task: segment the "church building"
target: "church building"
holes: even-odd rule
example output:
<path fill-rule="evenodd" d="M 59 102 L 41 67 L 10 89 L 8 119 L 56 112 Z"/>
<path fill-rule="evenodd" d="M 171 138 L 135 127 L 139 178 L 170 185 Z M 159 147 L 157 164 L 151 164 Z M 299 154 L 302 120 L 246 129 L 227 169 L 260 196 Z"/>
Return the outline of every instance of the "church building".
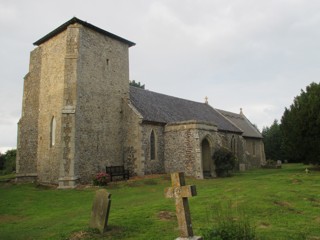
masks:
<path fill-rule="evenodd" d="M 123 166 L 130 171 L 130 176 L 166 173 L 182 171 L 187 175 L 198 178 L 215 177 L 215 165 L 211 155 L 221 147 L 229 148 L 237 158 L 237 169 L 241 171 L 262 166 L 265 161 L 264 147 L 261 134 L 257 129 L 245 116 L 241 110 L 239 114 L 213 108 L 207 102 L 202 103 L 174 97 L 135 87 L 129 85 L 129 48 L 136 44 L 77 18 L 73 18 L 34 43 L 36 47 L 31 53 L 29 71 L 24 80 L 24 85 L 22 115 L 18 125 L 17 164 L 16 176 L 18 181 L 37 180 L 38 182 L 56 184 L 61 188 L 73 188 L 78 184 L 91 183 L 93 176 L 97 173 L 105 170 L 106 166 Z"/>

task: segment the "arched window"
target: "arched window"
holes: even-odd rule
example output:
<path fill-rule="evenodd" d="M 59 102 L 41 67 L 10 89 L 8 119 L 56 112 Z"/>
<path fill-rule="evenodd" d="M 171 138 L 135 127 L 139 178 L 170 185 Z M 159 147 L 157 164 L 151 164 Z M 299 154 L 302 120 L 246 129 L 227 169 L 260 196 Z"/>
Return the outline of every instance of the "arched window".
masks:
<path fill-rule="evenodd" d="M 234 134 L 231 139 L 231 150 L 234 155 L 236 154 L 236 140 L 234 136 Z"/>
<path fill-rule="evenodd" d="M 211 177 L 211 161 L 212 163 L 210 144 L 207 138 L 204 138 L 201 144 L 201 153 L 202 161 L 203 173 L 204 177 Z"/>
<path fill-rule="evenodd" d="M 252 143 L 252 151 L 254 157 L 256 154 L 256 145 L 254 140 Z"/>
<path fill-rule="evenodd" d="M 50 129 L 50 145 L 51 147 L 55 145 L 56 131 L 56 121 L 54 115 L 51 120 Z"/>
<path fill-rule="evenodd" d="M 156 147 L 155 134 L 153 130 L 152 129 L 150 136 L 150 158 L 151 160 L 155 160 L 156 158 Z"/>

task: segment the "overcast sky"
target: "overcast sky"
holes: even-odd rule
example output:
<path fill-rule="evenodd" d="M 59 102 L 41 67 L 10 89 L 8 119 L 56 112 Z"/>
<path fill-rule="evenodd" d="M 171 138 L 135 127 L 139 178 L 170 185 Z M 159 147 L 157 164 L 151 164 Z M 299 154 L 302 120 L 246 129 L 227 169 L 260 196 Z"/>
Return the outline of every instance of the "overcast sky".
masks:
<path fill-rule="evenodd" d="M 23 87 L 23 79 L 28 71 L 30 51 L 34 49 L 32 43 L 75 16 L 96 26 L 132 41 L 138 44 L 130 49 L 130 78 L 145 84 L 147 89 L 158 92 L 204 103 L 205 96 L 209 96 L 209 104 L 216 108 L 237 112 L 242 107 L 245 115 L 261 129 L 265 126 L 270 126 L 275 118 L 280 120 L 285 107 L 289 107 L 295 97 L 312 82 L 319 83 L 320 67 L 320 0 L 168 0 L 159 1 L 149 0 L 51 0 L 0 0 L 0 84 L 0 153 L 9 148 L 16 147 L 17 123 L 21 115 Z"/>

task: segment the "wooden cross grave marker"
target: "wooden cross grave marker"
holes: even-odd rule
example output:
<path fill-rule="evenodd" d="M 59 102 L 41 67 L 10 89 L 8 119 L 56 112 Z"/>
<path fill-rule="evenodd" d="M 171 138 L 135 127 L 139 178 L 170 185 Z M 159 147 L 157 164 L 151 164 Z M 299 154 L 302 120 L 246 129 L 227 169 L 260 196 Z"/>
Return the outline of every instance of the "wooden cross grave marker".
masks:
<path fill-rule="evenodd" d="M 185 185 L 184 172 L 179 172 L 177 173 L 172 173 L 171 175 L 172 187 L 166 188 L 165 193 L 166 198 L 174 198 L 176 207 L 176 214 L 178 222 L 180 234 L 180 239 L 185 239 L 200 240 L 203 238 L 199 237 L 193 236 L 193 231 L 191 222 L 191 218 L 190 211 L 188 203 L 188 197 L 192 197 L 197 195 L 196 191 L 196 187 L 193 185 Z"/>

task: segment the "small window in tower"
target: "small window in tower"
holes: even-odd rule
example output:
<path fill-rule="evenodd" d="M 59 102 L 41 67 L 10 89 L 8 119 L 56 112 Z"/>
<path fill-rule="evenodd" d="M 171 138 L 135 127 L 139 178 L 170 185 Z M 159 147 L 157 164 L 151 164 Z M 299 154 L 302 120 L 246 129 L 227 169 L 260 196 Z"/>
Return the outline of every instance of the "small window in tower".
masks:
<path fill-rule="evenodd" d="M 109 64 L 109 59 L 106 59 L 106 63 L 108 67 Z"/>
<path fill-rule="evenodd" d="M 56 131 L 56 121 L 54 115 L 51 120 L 50 129 L 50 145 L 51 147 L 55 145 Z"/>
<path fill-rule="evenodd" d="M 155 160 L 156 158 L 156 149 L 155 136 L 154 132 L 152 129 L 150 136 L 150 158 L 151 160 Z"/>

